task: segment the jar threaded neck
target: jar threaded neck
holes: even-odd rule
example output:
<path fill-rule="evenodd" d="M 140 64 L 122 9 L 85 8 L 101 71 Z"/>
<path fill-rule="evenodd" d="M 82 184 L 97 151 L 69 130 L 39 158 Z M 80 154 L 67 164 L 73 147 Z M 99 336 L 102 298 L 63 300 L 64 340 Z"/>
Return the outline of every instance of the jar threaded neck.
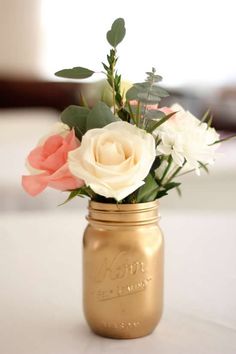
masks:
<path fill-rule="evenodd" d="M 89 211 L 87 219 L 91 223 L 98 223 L 114 225 L 120 225 L 133 226 L 144 225 L 148 224 L 157 223 L 159 218 L 158 211 L 158 201 L 157 200 L 145 203 L 129 204 L 114 204 L 94 202 L 93 201 L 89 202 Z"/>

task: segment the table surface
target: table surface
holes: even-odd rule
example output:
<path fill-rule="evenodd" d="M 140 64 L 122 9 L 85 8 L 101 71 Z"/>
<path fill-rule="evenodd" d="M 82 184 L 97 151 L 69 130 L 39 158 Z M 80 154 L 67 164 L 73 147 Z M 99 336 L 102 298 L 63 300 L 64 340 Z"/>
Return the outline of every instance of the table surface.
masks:
<path fill-rule="evenodd" d="M 188 211 L 172 212 L 164 209 L 161 225 L 165 235 L 165 311 L 161 322 L 151 336 L 133 340 L 115 340 L 98 337 L 89 330 L 84 320 L 81 301 L 81 236 L 85 226 L 84 211 L 67 210 L 57 209 L 56 211 L 46 212 L 4 213 L 0 221 L 0 319 L 0 354 L 76 354 L 135 353 L 212 354 L 236 354 L 236 259 L 235 255 L 236 235 L 236 216 L 234 211 L 228 212 L 223 219 L 220 212 L 213 213 Z"/>
<path fill-rule="evenodd" d="M 21 189 L 19 176 L 24 172 L 24 159 L 39 137 L 46 133 L 58 116 L 55 112 L 37 110 L 8 110 L 0 112 L 0 159 L 1 163 L 0 186 L 0 354 L 114 354 L 118 353 L 181 354 L 236 354 L 236 210 L 235 206 L 236 194 L 236 140 L 223 145 L 224 155 L 219 156 L 210 177 L 204 174 L 199 178 L 193 175 L 185 179 L 182 201 L 173 192 L 161 202 L 161 226 L 165 235 L 165 308 L 162 320 L 151 336 L 133 340 L 115 340 L 102 338 L 95 335 L 88 329 L 83 316 L 81 296 L 81 242 L 85 221 L 86 208 L 82 201 L 76 201 L 61 208 L 54 207 L 65 198 L 56 191 L 48 191 L 36 198 L 30 199 Z"/>

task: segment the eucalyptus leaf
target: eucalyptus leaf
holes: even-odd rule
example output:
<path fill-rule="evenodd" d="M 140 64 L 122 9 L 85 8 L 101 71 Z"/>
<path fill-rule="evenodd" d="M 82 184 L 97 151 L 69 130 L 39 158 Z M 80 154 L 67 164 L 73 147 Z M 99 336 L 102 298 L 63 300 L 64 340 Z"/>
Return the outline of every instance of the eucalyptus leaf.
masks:
<path fill-rule="evenodd" d="M 87 117 L 90 111 L 88 108 L 74 105 L 71 105 L 64 110 L 61 115 L 61 121 L 66 124 L 72 128 L 75 128 L 75 133 L 79 140 L 81 140 L 83 134 L 85 134 L 87 130 Z"/>
<path fill-rule="evenodd" d="M 168 97 L 169 95 L 169 93 L 163 88 L 154 84 L 151 88 L 151 93 L 159 96 L 160 97 Z"/>
<path fill-rule="evenodd" d="M 111 28 L 112 29 L 107 32 L 107 40 L 112 47 L 115 48 L 116 48 L 118 44 L 122 41 L 125 36 L 126 32 L 125 26 L 125 22 L 123 18 L 117 18 L 113 23 Z"/>
<path fill-rule="evenodd" d="M 173 112 L 165 116 L 157 121 L 155 121 L 157 122 L 146 130 L 150 133 L 151 133 L 161 125 L 167 121 L 169 119 L 175 114 L 178 112 Z"/>
<path fill-rule="evenodd" d="M 107 125 L 113 122 L 117 121 L 121 120 L 120 119 L 113 115 L 110 108 L 104 103 L 99 101 L 90 112 L 88 115 L 87 120 L 87 124 L 86 129 L 88 130 L 96 128 L 102 128 Z"/>
<path fill-rule="evenodd" d="M 126 99 L 129 100 L 139 100 L 143 103 L 148 104 L 153 104 L 157 103 L 162 99 L 160 98 L 166 97 L 170 94 L 164 89 L 154 84 L 152 85 L 151 86 L 150 82 L 144 82 L 142 83 L 136 83 L 127 91 L 126 95 Z"/>
<path fill-rule="evenodd" d="M 158 188 L 158 184 L 150 172 L 144 181 L 146 183 L 138 189 L 137 197 L 136 198 L 136 202 L 139 203 L 147 202 L 152 201 L 156 199 Z"/>
<path fill-rule="evenodd" d="M 138 98 L 138 94 L 140 90 L 135 86 L 132 86 L 126 93 L 126 100 L 130 101 L 133 100 L 137 100 Z"/>
<path fill-rule="evenodd" d="M 146 81 L 150 82 L 149 81 L 157 82 L 155 83 L 162 81 L 163 77 L 162 79 L 162 76 L 158 75 L 152 75 L 154 74 L 150 72 L 146 72 L 146 73 L 148 76 L 146 80 Z"/>
<path fill-rule="evenodd" d="M 138 88 L 138 89 L 142 91 L 150 88 L 150 83 L 145 81 L 145 82 L 138 83 L 134 83 L 133 85 Z"/>
<path fill-rule="evenodd" d="M 79 79 L 83 79 L 91 77 L 95 72 L 89 69 L 82 67 L 73 67 L 75 68 L 68 69 L 64 69 L 59 71 L 55 73 L 56 76 L 66 78 Z"/>
<path fill-rule="evenodd" d="M 150 104 L 157 104 L 161 101 L 161 97 L 147 92 L 139 92 L 137 96 L 137 99 L 143 103 L 147 105 Z"/>
<path fill-rule="evenodd" d="M 151 119 L 160 119 L 164 117 L 165 115 L 166 114 L 159 110 L 148 110 L 145 115 L 145 118 L 153 120 Z M 156 122 L 155 120 L 154 122 Z"/>

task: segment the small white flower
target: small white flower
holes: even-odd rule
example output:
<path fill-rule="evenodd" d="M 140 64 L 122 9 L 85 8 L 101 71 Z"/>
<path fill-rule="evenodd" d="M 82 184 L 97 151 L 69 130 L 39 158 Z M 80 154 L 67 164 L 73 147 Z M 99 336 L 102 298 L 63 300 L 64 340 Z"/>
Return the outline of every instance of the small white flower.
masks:
<path fill-rule="evenodd" d="M 109 124 L 103 128 L 90 130 L 83 136 L 80 148 L 70 152 L 68 161 L 70 170 L 73 175 L 84 180 L 87 186 L 90 186 L 93 191 L 98 194 L 109 198 L 114 198 L 119 201 L 127 196 L 144 184 L 143 180 L 148 174 L 156 155 L 155 150 L 155 141 L 152 135 L 126 122 L 119 121 Z"/>
<path fill-rule="evenodd" d="M 68 125 L 61 122 L 56 122 L 52 127 L 49 133 L 41 138 L 38 143 L 38 146 L 43 145 L 44 143 L 50 136 L 55 135 L 59 135 L 63 137 L 64 139 L 70 132 L 70 127 Z"/>
<path fill-rule="evenodd" d="M 57 134 L 63 136 L 61 137 L 66 137 L 67 135 L 70 131 L 70 127 L 66 124 L 61 122 L 56 122 L 58 123 L 55 123 L 50 132 L 50 135 Z"/>

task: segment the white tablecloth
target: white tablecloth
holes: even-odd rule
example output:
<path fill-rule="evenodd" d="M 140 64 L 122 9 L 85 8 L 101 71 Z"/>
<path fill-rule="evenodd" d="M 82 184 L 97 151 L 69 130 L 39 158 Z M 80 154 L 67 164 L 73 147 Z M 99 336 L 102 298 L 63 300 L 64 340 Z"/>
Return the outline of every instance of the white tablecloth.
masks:
<path fill-rule="evenodd" d="M 230 212 L 223 218 L 220 212 L 210 213 L 202 212 L 171 212 L 164 209 L 161 224 L 164 231 L 166 244 L 165 271 L 165 309 L 162 321 L 152 335 L 137 340 L 114 340 L 101 338 L 91 333 L 84 321 L 81 300 L 81 242 L 82 232 L 85 225 L 84 212 L 57 210 L 53 212 L 32 212 L 3 214 L 0 223 L 0 286 L 0 354 L 106 354 L 125 353 L 196 354 L 236 354 L 236 259 L 235 255 L 236 237 L 236 221 L 235 212 Z"/>
<path fill-rule="evenodd" d="M 0 354 L 142 354 L 236 354 L 236 348 L 236 188 L 236 140 L 223 146 L 224 155 L 219 157 L 210 177 L 205 174 L 200 178 L 193 175 L 186 178 L 183 188 L 183 199 L 179 199 L 174 191 L 161 201 L 162 225 L 165 236 L 165 308 L 162 321 L 153 334 L 142 339 L 121 341 L 101 338 L 91 333 L 87 326 L 83 317 L 81 299 L 81 241 L 83 229 L 85 225 L 85 205 L 79 200 L 60 208 L 55 207 L 66 198 L 56 191 L 48 191 L 36 198 L 31 198 L 22 191 L 20 184 L 20 176 L 24 172 L 24 160 L 28 152 L 36 143 L 40 136 L 46 134 L 59 115 L 55 112 L 36 110 L 6 110 L 0 112 L 0 245 Z"/>

